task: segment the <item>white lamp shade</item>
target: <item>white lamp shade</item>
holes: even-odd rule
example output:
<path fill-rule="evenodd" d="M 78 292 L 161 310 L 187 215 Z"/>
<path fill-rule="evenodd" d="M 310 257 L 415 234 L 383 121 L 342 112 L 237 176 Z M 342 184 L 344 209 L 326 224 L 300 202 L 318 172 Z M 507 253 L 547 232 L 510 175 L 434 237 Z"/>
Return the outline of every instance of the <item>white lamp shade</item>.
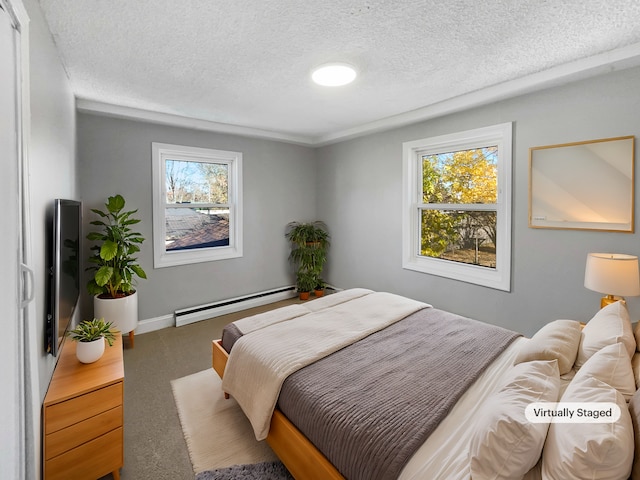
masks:
<path fill-rule="evenodd" d="M 587 257 L 584 286 L 591 290 L 608 295 L 623 296 L 636 296 L 640 295 L 640 277 L 637 256 L 622 254 L 598 253 L 589 253 Z"/>

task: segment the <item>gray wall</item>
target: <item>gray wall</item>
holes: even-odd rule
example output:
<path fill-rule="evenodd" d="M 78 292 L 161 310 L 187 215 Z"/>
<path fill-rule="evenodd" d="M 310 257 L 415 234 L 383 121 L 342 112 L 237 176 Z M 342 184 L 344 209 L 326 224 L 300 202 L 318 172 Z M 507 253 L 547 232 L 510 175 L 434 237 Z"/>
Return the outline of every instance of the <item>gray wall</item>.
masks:
<path fill-rule="evenodd" d="M 284 235 L 285 225 L 292 220 L 308 221 L 316 219 L 315 152 L 311 149 L 279 142 L 192 130 L 87 114 L 78 114 L 78 147 L 80 187 L 84 208 L 85 233 L 92 228 L 87 222 L 96 218 L 89 208 L 101 208 L 109 196 L 119 193 L 124 195 L 128 208 L 138 208 L 139 230 L 146 238 L 139 259 L 149 278 L 138 282 L 140 320 L 150 319 L 172 314 L 174 310 L 293 284 L 294 278 L 287 262 L 288 248 Z M 243 166 L 244 254 L 242 258 L 157 269 L 153 269 L 151 151 L 151 142 L 158 142 L 243 152 Z M 92 315 L 92 301 L 85 292 L 82 310 L 84 319 Z M 85 260 L 90 252 L 85 249 Z"/>
<path fill-rule="evenodd" d="M 547 322 L 557 318 L 589 319 L 599 307 L 599 294 L 583 288 L 586 253 L 594 251 L 640 254 L 640 234 L 538 229 L 528 229 L 528 147 L 629 135 L 640 137 L 640 68 L 609 74 L 584 81 L 520 97 L 437 119 L 324 147 L 318 150 L 318 217 L 327 222 L 333 234 L 327 277 L 330 282 L 344 288 L 357 286 L 394 292 L 432 303 L 436 307 L 511 328 L 530 335 Z M 401 269 L 401 242 L 402 142 L 500 123 L 514 121 L 512 289 L 510 293 Z M 640 314 L 640 299 L 629 298 L 629 308 L 634 321 Z M 580 181 L 580 172 L 576 171 L 576 181 Z"/>
<path fill-rule="evenodd" d="M 47 312 L 48 279 L 47 252 L 49 242 L 47 226 L 55 198 L 79 199 L 76 171 L 75 101 L 69 82 L 38 4 L 35 0 L 23 0 L 30 19 L 30 72 L 31 132 L 28 152 L 30 177 L 30 205 L 34 276 L 38 342 L 42 347 L 39 359 L 40 396 L 43 400 L 52 375 L 56 359 L 44 352 L 45 320 Z"/>
<path fill-rule="evenodd" d="M 598 308 L 600 295 L 582 287 L 587 252 L 598 251 L 640 254 L 639 234 L 537 229 L 528 229 L 528 148 L 535 146 L 628 135 L 639 136 L 640 68 L 609 74 L 436 119 L 316 149 L 263 140 L 177 128 L 86 114 L 78 114 L 78 147 L 80 188 L 85 207 L 85 223 L 89 221 L 89 207 L 99 207 L 110 194 L 122 193 L 131 208 L 138 208 L 143 219 L 140 229 L 148 239 L 140 259 L 150 278 L 139 283 L 141 320 L 159 317 L 182 308 L 289 284 L 294 280 L 286 263 L 287 247 L 282 235 L 285 224 L 292 220 L 325 220 L 333 237 L 325 279 L 341 288 L 360 286 L 399 293 L 433 303 L 437 307 L 517 330 L 530 335 L 547 322 L 557 318 L 589 319 Z M 512 291 L 505 292 L 401 269 L 401 238 L 402 142 L 509 121 L 514 122 Z M 244 155 L 244 258 L 154 270 L 152 262 L 151 189 L 151 145 L 153 141 L 242 151 Z M 640 299 L 629 298 L 632 319 L 640 315 Z M 86 295 L 83 316 L 91 315 L 91 303 Z"/>

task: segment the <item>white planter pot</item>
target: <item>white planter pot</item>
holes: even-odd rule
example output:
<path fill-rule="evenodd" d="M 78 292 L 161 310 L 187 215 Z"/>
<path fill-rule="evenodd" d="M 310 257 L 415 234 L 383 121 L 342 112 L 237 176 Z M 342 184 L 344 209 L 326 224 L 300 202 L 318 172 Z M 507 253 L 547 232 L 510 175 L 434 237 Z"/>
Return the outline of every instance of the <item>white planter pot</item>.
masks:
<path fill-rule="evenodd" d="M 101 358 L 104 352 L 105 348 L 105 340 L 102 336 L 101 338 L 90 342 L 84 342 L 78 341 L 76 349 L 76 355 L 79 361 L 86 364 L 95 362 Z"/>
<path fill-rule="evenodd" d="M 112 322 L 114 330 L 119 330 L 123 335 L 136 329 L 138 322 L 138 296 L 137 292 L 125 297 L 114 299 L 102 299 L 94 295 L 94 318 L 103 318 L 105 322 Z"/>

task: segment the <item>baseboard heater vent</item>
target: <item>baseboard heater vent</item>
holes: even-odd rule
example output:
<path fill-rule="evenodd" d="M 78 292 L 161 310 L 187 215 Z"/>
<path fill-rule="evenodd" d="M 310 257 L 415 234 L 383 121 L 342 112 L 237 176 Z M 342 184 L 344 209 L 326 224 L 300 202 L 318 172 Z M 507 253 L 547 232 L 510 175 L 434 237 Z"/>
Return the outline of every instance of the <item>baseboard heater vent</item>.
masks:
<path fill-rule="evenodd" d="M 182 326 L 199 321 L 212 318 L 226 314 L 290 298 L 296 296 L 296 290 L 295 286 L 288 286 L 224 300 L 208 304 L 178 310 L 174 311 L 176 327 Z"/>

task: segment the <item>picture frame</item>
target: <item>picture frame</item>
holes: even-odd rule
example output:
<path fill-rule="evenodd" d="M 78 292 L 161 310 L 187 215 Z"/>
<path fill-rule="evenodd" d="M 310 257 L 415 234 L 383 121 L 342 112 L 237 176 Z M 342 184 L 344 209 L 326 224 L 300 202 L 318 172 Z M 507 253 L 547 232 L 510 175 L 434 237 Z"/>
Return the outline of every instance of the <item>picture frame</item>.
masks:
<path fill-rule="evenodd" d="M 529 228 L 595 230 L 634 233 L 634 192 L 635 136 L 618 137 L 529 148 Z"/>

